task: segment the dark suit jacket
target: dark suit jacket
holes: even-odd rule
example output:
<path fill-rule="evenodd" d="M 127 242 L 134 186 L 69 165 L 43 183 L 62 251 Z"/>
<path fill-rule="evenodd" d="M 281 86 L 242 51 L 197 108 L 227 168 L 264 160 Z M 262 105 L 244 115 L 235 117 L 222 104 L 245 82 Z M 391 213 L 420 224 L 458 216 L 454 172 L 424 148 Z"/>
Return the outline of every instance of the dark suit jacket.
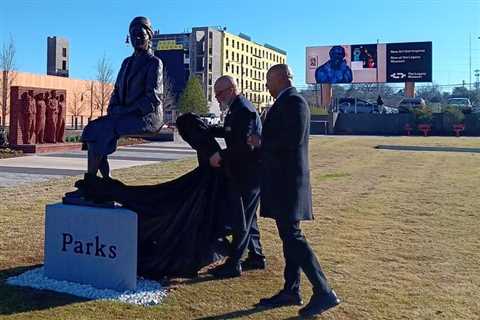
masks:
<path fill-rule="evenodd" d="M 222 158 L 222 166 L 224 166 L 231 178 L 235 186 L 240 191 L 245 191 L 259 188 L 259 172 L 260 168 L 259 159 L 259 153 L 258 149 L 253 149 L 247 143 L 247 137 L 251 134 L 261 135 L 262 125 L 258 113 L 252 104 L 244 96 L 239 95 L 232 103 L 226 116 L 223 127 L 211 127 L 212 134 L 216 137 L 224 137 L 227 148 L 219 152 Z"/>
<path fill-rule="evenodd" d="M 310 114 L 308 105 L 304 98 L 298 94 L 295 88 L 289 88 L 276 101 L 268 112 L 263 125 L 261 155 L 262 168 L 261 175 L 261 208 L 260 215 L 284 221 L 313 220 L 311 190 L 309 172 L 308 148 L 310 124 Z"/>
<path fill-rule="evenodd" d="M 132 107 L 133 111 L 130 113 L 133 117 L 131 124 L 139 128 L 138 132 L 149 131 L 157 131 L 162 125 L 163 112 L 161 102 L 161 96 L 163 93 L 163 66 L 160 59 L 150 53 L 144 53 L 137 56 L 133 55 L 125 59 L 118 74 L 113 93 L 108 108 L 109 109 L 116 106 Z M 135 127 L 134 130 L 128 130 L 126 132 L 135 131 Z M 128 121 L 122 121 L 122 123 L 128 123 Z"/>

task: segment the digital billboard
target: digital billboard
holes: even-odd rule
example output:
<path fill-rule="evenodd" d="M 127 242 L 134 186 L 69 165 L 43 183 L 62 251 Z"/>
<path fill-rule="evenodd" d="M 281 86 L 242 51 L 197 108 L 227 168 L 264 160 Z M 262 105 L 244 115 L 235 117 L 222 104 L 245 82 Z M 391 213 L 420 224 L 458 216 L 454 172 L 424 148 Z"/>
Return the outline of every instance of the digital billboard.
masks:
<path fill-rule="evenodd" d="M 432 82 L 432 42 L 409 42 L 407 43 L 372 44 L 342 45 L 306 47 L 306 80 L 307 84 L 324 83 L 350 83 L 417 82 Z"/>

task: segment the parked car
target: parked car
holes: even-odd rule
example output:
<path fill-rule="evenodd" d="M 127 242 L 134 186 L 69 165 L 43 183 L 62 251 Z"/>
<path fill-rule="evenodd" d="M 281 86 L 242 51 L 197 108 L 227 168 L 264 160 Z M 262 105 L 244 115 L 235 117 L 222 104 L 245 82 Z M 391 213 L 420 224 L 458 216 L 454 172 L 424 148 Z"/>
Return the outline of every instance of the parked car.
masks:
<path fill-rule="evenodd" d="M 220 124 L 220 117 L 213 113 L 207 113 L 209 114 L 202 115 L 200 116 L 202 120 L 206 122 L 209 125 L 216 125 Z"/>
<path fill-rule="evenodd" d="M 337 111 L 344 113 L 380 113 L 377 105 L 361 99 L 355 98 L 339 98 L 337 105 Z"/>
<path fill-rule="evenodd" d="M 422 98 L 405 98 L 400 101 L 398 108 L 399 113 L 407 113 L 413 111 L 413 109 L 424 108 L 426 105 L 425 100 Z"/>
<path fill-rule="evenodd" d="M 449 98 L 447 101 L 447 106 L 448 106 L 460 109 L 463 113 L 470 113 L 473 111 L 473 107 L 469 99 L 468 98 L 464 98 L 458 97 L 460 98 Z"/>
<path fill-rule="evenodd" d="M 390 106 L 382 105 L 380 112 L 380 113 L 387 114 L 397 114 L 399 113 L 399 109 L 395 107 Z"/>

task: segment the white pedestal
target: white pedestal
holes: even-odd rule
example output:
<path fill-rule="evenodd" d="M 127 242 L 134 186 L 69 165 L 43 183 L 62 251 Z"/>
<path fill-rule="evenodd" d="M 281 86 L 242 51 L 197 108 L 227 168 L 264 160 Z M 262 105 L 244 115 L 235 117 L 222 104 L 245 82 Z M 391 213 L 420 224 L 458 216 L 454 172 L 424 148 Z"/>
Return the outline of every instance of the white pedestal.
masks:
<path fill-rule="evenodd" d="M 97 288 L 107 288 L 119 291 L 136 289 L 137 261 L 137 214 L 131 211 L 121 208 L 110 209 L 58 204 L 46 205 L 45 234 L 45 275 L 51 279 L 64 280 L 85 284 L 89 284 Z"/>

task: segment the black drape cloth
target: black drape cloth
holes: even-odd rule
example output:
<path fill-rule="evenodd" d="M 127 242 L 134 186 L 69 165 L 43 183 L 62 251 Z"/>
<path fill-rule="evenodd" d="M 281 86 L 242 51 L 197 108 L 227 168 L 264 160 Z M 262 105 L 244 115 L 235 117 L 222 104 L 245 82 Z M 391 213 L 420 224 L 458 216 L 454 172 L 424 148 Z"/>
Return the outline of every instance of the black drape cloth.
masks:
<path fill-rule="evenodd" d="M 185 114 L 177 119 L 177 127 L 181 136 L 197 151 L 199 166 L 193 170 L 174 180 L 155 185 L 131 186 L 126 185 L 117 180 L 98 178 L 87 187 L 90 193 L 95 195 L 96 200 L 113 200 L 138 213 L 138 274 L 149 278 L 158 279 L 165 276 L 194 276 L 199 269 L 228 253 L 229 245 L 227 241 L 222 239 L 229 233 L 233 224 L 243 222 L 240 199 L 232 193 L 226 168 L 213 169 L 208 163 L 209 156 L 221 149 L 218 144 L 209 132 L 208 128 L 199 117 L 193 114 Z"/>

